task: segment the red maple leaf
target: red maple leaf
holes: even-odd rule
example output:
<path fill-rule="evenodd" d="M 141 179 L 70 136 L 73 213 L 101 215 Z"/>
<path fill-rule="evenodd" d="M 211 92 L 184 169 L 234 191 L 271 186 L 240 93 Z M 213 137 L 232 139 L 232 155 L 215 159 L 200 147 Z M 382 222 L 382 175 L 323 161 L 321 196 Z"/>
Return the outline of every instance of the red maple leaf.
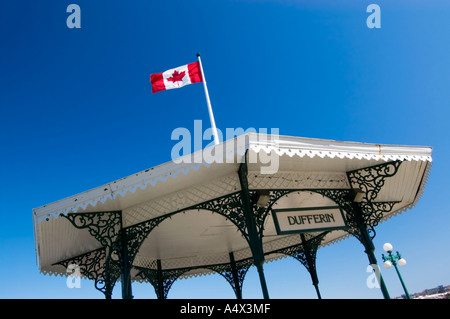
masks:
<path fill-rule="evenodd" d="M 173 83 L 180 81 L 180 83 L 185 75 L 185 71 L 184 71 L 180 73 L 176 70 L 175 70 L 170 78 L 167 78 L 168 82 L 169 81 L 175 82 Z"/>

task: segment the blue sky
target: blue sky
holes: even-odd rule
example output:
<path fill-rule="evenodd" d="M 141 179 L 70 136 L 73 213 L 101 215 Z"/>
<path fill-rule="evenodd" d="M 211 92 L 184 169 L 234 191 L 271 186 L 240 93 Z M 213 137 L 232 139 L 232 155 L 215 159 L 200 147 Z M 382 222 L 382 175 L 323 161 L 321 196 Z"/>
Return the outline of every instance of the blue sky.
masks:
<path fill-rule="evenodd" d="M 171 132 L 178 127 L 193 129 L 194 119 L 202 120 L 205 127 L 209 121 L 202 84 L 194 84 L 182 89 L 152 94 L 148 75 L 196 61 L 196 53 L 200 51 L 218 128 L 276 128 L 284 135 L 384 144 L 433 146 L 433 168 L 424 194 L 417 206 L 379 226 L 374 242 L 380 262 L 383 244 L 390 241 L 409 263 L 401 271 L 410 293 L 450 283 L 449 229 L 450 215 L 446 200 L 448 194 L 450 143 L 448 126 L 450 98 L 450 3 L 446 1 L 381 1 L 305 1 L 270 0 L 260 1 L 122 1 L 77 0 L 17 1 L 0 1 L 0 146 L 0 194 L 2 201 L 0 229 L 0 298 L 103 298 L 90 281 L 83 281 L 80 289 L 67 289 L 65 278 L 41 275 L 37 268 L 32 225 L 32 209 L 169 161 L 172 147 Z M 361 245 L 354 237 L 319 250 L 316 258 L 322 298 L 382 298 L 381 291 L 366 286 L 368 260 Z M 308 273 L 296 260 L 286 259 L 264 265 L 271 298 L 317 298 Z M 169 294 L 169 298 L 234 298 L 234 293 L 222 277 L 217 275 L 176 281 Z M 262 298 L 256 270 L 251 269 L 244 284 L 243 298 Z M 68 29 L 66 7 L 73 2 L 81 7 L 81 29 Z M 381 7 L 381 29 L 368 29 L 366 8 L 372 2 Z M 400 296 L 403 292 L 394 270 L 382 269 L 390 296 Z M 155 298 L 153 286 L 134 284 L 134 298 Z M 113 298 L 120 298 L 120 287 L 118 283 Z"/>

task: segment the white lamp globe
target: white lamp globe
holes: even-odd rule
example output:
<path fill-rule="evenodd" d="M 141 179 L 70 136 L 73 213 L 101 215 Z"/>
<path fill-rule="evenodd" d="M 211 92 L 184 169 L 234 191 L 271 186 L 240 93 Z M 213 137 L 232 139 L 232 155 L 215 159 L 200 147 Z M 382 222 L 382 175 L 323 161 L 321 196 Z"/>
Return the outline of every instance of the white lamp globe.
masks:
<path fill-rule="evenodd" d="M 387 252 L 392 251 L 393 247 L 390 243 L 386 243 L 383 245 L 383 249 Z"/>
<path fill-rule="evenodd" d="M 390 261 L 385 261 L 383 264 L 386 269 L 387 269 L 391 268 L 392 264 Z"/>
<path fill-rule="evenodd" d="M 407 265 L 406 264 L 406 260 L 402 258 L 398 260 L 398 265 L 403 266 Z"/>

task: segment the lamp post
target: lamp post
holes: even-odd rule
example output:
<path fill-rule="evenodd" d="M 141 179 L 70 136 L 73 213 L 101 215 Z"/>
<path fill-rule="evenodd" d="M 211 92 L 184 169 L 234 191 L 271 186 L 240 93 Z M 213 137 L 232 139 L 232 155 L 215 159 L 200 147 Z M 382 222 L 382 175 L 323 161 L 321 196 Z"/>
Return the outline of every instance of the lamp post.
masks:
<path fill-rule="evenodd" d="M 406 264 L 406 260 L 402 258 L 399 252 L 397 250 L 396 255 L 393 255 L 392 252 L 393 246 L 389 243 L 385 243 L 382 248 L 390 255 L 386 257 L 382 253 L 382 258 L 384 262 L 384 267 L 388 269 L 393 265 L 395 265 L 394 266 L 399 278 L 406 295 L 407 299 L 411 299 L 411 298 L 404 283 L 397 266 L 397 264 L 401 266 L 405 266 Z"/>

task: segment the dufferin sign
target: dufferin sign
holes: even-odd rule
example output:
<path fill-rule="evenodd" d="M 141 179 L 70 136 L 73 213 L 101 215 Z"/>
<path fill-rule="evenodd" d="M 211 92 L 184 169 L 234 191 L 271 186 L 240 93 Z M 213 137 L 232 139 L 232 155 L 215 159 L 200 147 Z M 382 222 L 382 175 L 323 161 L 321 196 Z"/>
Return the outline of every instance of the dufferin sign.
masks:
<path fill-rule="evenodd" d="M 342 209 L 336 205 L 331 207 L 316 207 L 300 208 L 278 209 L 274 209 L 272 214 L 276 229 L 278 235 L 283 235 L 293 233 L 309 232 L 325 230 L 345 229 L 348 227 Z"/>

